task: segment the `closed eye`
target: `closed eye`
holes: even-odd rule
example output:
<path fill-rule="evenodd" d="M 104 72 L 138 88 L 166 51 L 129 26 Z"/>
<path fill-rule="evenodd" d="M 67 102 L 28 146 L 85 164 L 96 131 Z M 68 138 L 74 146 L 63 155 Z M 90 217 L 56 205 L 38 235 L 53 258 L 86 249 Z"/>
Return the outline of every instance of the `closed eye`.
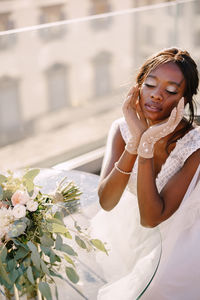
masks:
<path fill-rule="evenodd" d="M 174 95 L 178 93 L 175 91 L 175 92 L 167 90 L 166 89 L 167 93 Z"/>
<path fill-rule="evenodd" d="M 155 85 L 147 83 L 144 83 L 144 85 L 151 88 L 155 87 Z"/>

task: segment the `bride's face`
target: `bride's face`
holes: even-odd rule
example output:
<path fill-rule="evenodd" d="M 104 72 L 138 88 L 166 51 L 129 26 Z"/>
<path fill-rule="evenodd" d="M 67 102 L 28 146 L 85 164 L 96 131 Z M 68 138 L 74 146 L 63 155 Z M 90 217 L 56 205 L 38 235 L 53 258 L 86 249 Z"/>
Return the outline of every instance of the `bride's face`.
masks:
<path fill-rule="evenodd" d="M 160 65 L 148 74 L 143 83 L 140 89 L 140 104 L 143 112 L 145 116 L 149 121 L 150 124 L 153 124 L 168 118 L 173 108 L 176 107 L 181 98 L 183 97 L 186 85 L 184 77 L 181 71 L 177 65 L 173 62 L 169 62 L 164 64 Z"/>

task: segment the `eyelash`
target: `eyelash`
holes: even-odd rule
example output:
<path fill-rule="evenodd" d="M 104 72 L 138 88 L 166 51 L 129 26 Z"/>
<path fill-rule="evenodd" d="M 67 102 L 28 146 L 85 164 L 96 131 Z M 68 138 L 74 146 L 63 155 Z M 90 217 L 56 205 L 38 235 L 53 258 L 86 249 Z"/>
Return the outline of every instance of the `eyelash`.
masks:
<path fill-rule="evenodd" d="M 156 87 L 147 83 L 144 83 L 144 85 L 150 88 L 153 88 Z M 174 92 L 166 90 L 166 92 L 173 95 L 177 94 L 177 92 Z"/>

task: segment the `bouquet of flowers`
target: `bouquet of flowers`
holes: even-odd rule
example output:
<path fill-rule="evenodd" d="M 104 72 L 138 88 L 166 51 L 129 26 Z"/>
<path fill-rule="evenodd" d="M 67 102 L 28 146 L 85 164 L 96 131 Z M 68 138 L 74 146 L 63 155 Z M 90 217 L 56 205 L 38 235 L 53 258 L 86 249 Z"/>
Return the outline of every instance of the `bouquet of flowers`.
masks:
<path fill-rule="evenodd" d="M 21 295 L 25 294 L 31 297 L 37 295 L 40 300 L 41 296 L 48 300 L 52 299 L 50 284 L 55 283 L 54 277 L 63 278 L 59 271 L 61 264 L 66 263 L 65 270 L 66 276 L 74 283 L 79 282 L 79 277 L 76 271 L 75 259 L 77 254 L 73 247 L 65 241 L 71 240 L 87 251 L 98 249 L 107 253 L 103 243 L 97 239 L 91 239 L 84 230 L 83 231 L 74 219 L 74 228 L 71 230 L 65 226 L 64 220 L 63 207 L 68 211 L 69 203 L 77 202 L 81 194 L 78 188 L 71 182 L 67 182 L 65 178 L 61 181 L 54 192 L 50 194 L 45 194 L 41 192 L 41 187 L 34 185 L 34 178 L 39 174 L 40 170 L 36 169 L 31 169 L 17 176 L 9 170 L 6 175 L 0 174 L 0 285 L 4 286 L 4 291 L 8 299 L 14 294 L 16 299 L 20 299 L 16 295 Z M 56 299 L 58 299 L 58 293 L 55 285 L 56 293 Z M 55 207 L 63 208 L 56 210 Z"/>

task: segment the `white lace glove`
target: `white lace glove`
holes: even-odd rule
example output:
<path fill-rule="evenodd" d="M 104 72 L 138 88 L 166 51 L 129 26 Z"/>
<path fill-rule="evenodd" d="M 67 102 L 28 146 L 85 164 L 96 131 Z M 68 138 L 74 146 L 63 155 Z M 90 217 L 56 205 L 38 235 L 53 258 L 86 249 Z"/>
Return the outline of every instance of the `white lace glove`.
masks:
<path fill-rule="evenodd" d="M 144 132 L 140 140 L 139 146 L 137 152 L 139 156 L 146 158 L 152 158 L 153 156 L 154 148 L 154 144 L 159 140 L 174 131 L 174 130 L 182 119 L 184 114 L 184 98 L 182 98 L 179 102 L 176 108 L 173 109 L 168 120 L 166 122 L 157 124 L 150 127 Z"/>
<path fill-rule="evenodd" d="M 130 153 L 133 154 L 137 154 L 137 150 L 142 134 L 146 129 L 147 127 L 147 123 L 145 118 L 141 110 L 138 99 L 139 93 L 139 89 L 137 85 L 136 85 L 129 91 L 128 95 L 123 104 L 122 108 L 123 114 L 128 126 L 129 130 L 131 134 L 131 137 L 126 145 L 125 149 Z"/>

